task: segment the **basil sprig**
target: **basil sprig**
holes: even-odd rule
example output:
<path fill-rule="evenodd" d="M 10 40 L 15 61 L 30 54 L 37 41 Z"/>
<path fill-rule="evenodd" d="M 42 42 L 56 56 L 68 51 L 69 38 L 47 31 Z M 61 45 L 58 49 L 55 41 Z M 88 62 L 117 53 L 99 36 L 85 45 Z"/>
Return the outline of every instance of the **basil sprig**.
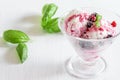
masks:
<path fill-rule="evenodd" d="M 102 16 L 98 14 L 96 15 L 96 19 L 95 23 L 96 27 L 100 27 L 100 21 L 102 18 Z"/>
<path fill-rule="evenodd" d="M 42 16 L 41 21 L 41 25 L 44 30 L 49 33 L 53 33 L 60 32 L 60 30 L 58 26 L 58 18 L 53 18 L 53 17 L 55 14 L 58 8 L 58 6 L 53 3 L 49 3 L 51 4 L 45 4 L 42 9 Z"/>
<path fill-rule="evenodd" d="M 19 45 L 16 47 L 16 50 L 18 54 L 19 58 L 22 64 L 27 58 L 28 56 L 27 52 L 28 53 L 27 45 L 25 43 L 29 41 L 31 39 L 27 36 L 28 35 L 23 32 L 19 30 L 6 30 L 5 32 L 4 30 L 3 36 L 4 40 L 10 43 L 17 44 Z"/>

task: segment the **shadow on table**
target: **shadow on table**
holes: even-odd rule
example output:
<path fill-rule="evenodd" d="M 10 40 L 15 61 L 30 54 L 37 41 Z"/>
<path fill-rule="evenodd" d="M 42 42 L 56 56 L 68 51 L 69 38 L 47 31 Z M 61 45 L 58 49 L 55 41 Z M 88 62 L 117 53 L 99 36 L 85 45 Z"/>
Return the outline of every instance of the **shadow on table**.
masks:
<path fill-rule="evenodd" d="M 9 64 L 20 64 L 19 58 L 16 51 L 16 46 L 9 46 L 7 51 L 6 52 L 4 56 L 4 58 L 8 65 Z"/>
<path fill-rule="evenodd" d="M 14 25 L 13 25 L 15 29 L 18 29 L 23 31 L 29 35 L 34 36 L 39 36 L 45 34 L 44 29 L 43 31 L 40 23 L 41 22 L 40 19 L 41 21 L 41 16 L 36 14 L 34 15 L 30 15 L 22 17 L 15 22 Z"/>
<path fill-rule="evenodd" d="M 0 40 L 0 44 L 1 50 L 4 49 L 6 49 L 6 52 L 4 54 L 4 61 L 8 63 L 6 64 L 18 64 L 19 62 L 19 61 L 16 51 L 16 45 L 15 44 L 11 44 L 6 42 L 5 41 L 1 36 Z"/>
<path fill-rule="evenodd" d="M 0 37 L 0 47 L 7 47 L 6 42 L 2 39 L 4 38 Z"/>

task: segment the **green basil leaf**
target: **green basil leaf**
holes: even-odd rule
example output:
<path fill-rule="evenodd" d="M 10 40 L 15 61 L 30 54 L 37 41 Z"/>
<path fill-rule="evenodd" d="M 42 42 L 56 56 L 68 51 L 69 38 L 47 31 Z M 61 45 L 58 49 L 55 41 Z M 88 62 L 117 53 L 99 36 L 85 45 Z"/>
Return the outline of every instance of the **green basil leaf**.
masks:
<path fill-rule="evenodd" d="M 50 20 L 47 24 L 45 28 L 46 31 L 50 33 L 59 32 L 60 32 L 60 30 L 58 26 L 58 18 L 54 18 Z"/>
<path fill-rule="evenodd" d="M 100 21 L 102 18 L 102 16 L 98 14 L 96 15 L 97 21 Z"/>
<path fill-rule="evenodd" d="M 18 54 L 19 58 L 22 64 L 28 57 L 28 53 L 27 55 L 28 52 L 27 45 L 23 43 L 19 43 L 17 47 L 16 46 L 16 50 Z"/>
<path fill-rule="evenodd" d="M 100 22 L 98 21 L 95 22 L 96 27 L 100 27 Z"/>
<path fill-rule="evenodd" d="M 42 11 L 43 15 L 43 17 L 47 16 L 51 18 L 56 12 L 58 8 L 55 4 L 51 3 L 52 4 L 47 4 L 43 7 Z"/>
<path fill-rule="evenodd" d="M 46 17 L 42 17 L 41 24 L 41 25 L 44 30 L 46 26 L 50 19 L 48 16 L 44 16 Z"/>
<path fill-rule="evenodd" d="M 41 25 L 44 30 L 50 33 L 59 32 L 60 32 L 60 30 L 58 26 L 58 18 L 53 18 L 52 20 L 52 15 L 53 17 L 56 12 L 58 8 L 54 3 L 50 3 L 52 4 L 47 4 L 43 6 L 42 10 L 42 14 Z"/>
<path fill-rule="evenodd" d="M 42 9 L 42 14 L 44 15 L 46 12 L 49 4 L 45 4 Z"/>
<path fill-rule="evenodd" d="M 8 30 L 4 32 L 3 35 L 4 40 L 5 40 L 11 43 L 21 43 L 26 42 L 30 39 L 29 38 L 24 32 L 17 30 Z"/>

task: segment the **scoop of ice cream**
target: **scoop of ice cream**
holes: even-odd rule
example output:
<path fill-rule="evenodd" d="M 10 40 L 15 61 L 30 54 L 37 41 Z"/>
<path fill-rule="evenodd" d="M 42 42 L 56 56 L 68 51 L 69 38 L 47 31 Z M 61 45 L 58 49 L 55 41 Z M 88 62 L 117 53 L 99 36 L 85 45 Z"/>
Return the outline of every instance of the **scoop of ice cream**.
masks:
<path fill-rule="evenodd" d="M 68 34 L 79 37 L 84 31 L 85 29 L 86 31 L 86 27 L 83 26 L 86 24 L 86 20 L 88 17 L 87 13 L 81 13 L 80 15 L 80 12 L 76 10 L 74 10 L 70 12 L 68 16 L 67 16 L 65 20 L 66 24 L 66 30 Z"/>
<path fill-rule="evenodd" d="M 115 35 L 115 24 L 114 26 L 110 24 L 112 23 L 106 20 L 97 13 L 92 13 L 92 14 L 84 12 L 80 12 L 76 10 L 72 10 L 74 11 L 71 11 L 65 19 L 65 23 L 66 27 L 65 25 L 66 32 L 70 35 L 82 38 L 89 39 L 100 39 L 107 38 L 111 37 Z"/>

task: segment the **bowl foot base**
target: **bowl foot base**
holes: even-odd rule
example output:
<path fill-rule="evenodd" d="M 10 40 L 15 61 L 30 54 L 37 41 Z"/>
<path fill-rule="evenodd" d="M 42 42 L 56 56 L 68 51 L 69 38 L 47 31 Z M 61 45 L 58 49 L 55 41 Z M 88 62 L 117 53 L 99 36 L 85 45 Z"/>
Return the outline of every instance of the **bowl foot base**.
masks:
<path fill-rule="evenodd" d="M 106 66 L 106 61 L 102 58 L 100 58 L 93 63 L 94 62 L 90 63 L 91 62 L 87 63 L 83 62 L 78 56 L 74 57 L 73 57 L 67 60 L 65 64 L 66 71 L 71 75 L 78 78 L 88 79 L 89 78 L 93 78 L 97 76 L 102 72 L 105 71 L 107 64 Z"/>

